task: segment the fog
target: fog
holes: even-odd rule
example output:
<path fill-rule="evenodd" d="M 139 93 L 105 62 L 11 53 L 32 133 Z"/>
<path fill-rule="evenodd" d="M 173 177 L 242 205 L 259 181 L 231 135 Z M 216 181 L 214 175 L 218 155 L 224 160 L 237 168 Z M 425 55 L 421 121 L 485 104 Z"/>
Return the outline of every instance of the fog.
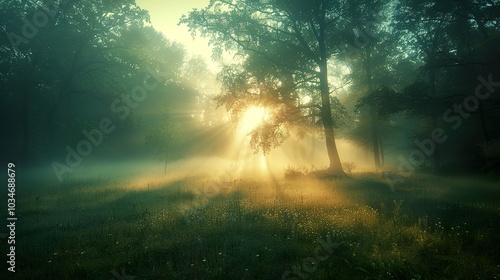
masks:
<path fill-rule="evenodd" d="M 0 2 L 0 166 L 7 174 L 0 192 L 0 241 L 1 279 L 228 279 L 499 279 L 500 171 L 500 62 L 500 1 L 415 1 L 256 0 L 134 1 L 45 0 Z"/>

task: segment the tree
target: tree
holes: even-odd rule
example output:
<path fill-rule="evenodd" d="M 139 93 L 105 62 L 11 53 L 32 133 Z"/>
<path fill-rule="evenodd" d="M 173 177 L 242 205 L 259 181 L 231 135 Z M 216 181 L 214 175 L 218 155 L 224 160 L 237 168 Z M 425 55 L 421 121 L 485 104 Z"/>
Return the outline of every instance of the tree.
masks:
<path fill-rule="evenodd" d="M 419 61 L 424 65 L 420 70 L 420 76 L 416 83 L 407 87 L 403 92 L 407 103 L 404 107 L 414 115 L 427 120 L 429 129 L 425 132 L 426 136 L 435 129 L 439 129 L 444 125 L 442 113 L 461 104 L 465 98 L 474 98 L 474 90 L 477 86 L 479 76 L 484 73 L 498 73 L 498 48 L 494 49 L 493 45 L 498 45 L 498 1 L 472 1 L 468 0 L 454 1 L 438 1 L 432 0 L 426 1 L 406 0 L 399 2 L 393 23 L 393 27 L 401 39 L 399 44 L 407 53 L 409 58 Z M 487 117 L 487 111 L 499 110 L 494 97 L 487 100 L 478 100 L 478 109 L 464 114 L 475 114 L 478 118 L 484 139 L 486 143 L 492 137 L 488 128 L 488 119 L 493 121 L 493 114 Z M 435 168 L 439 170 L 442 166 L 443 148 L 441 143 L 435 143 L 435 148 L 432 153 Z M 467 147 L 472 148 L 477 140 L 466 140 L 471 142 Z M 461 134 L 461 140 L 468 139 L 471 135 Z M 452 161 L 457 161 L 457 157 L 453 155 Z M 458 128 L 453 125 L 453 130 Z"/>
<path fill-rule="evenodd" d="M 156 150 L 158 154 L 164 161 L 164 174 L 166 174 L 167 167 L 168 161 L 177 158 L 180 154 L 180 148 L 186 139 L 186 132 L 183 130 L 182 123 L 170 120 L 166 120 L 162 122 L 162 123 L 150 128 L 146 131 L 145 140 L 146 145 L 151 147 Z"/>
<path fill-rule="evenodd" d="M 346 16 L 354 27 L 351 33 L 346 35 L 350 42 L 346 51 L 341 58 L 347 63 L 350 68 L 350 72 L 349 77 L 353 83 L 350 87 L 351 94 L 365 96 L 374 92 L 377 88 L 382 86 L 387 78 L 388 67 L 386 60 L 389 55 L 390 43 L 386 31 L 381 28 L 384 20 L 388 15 L 383 13 L 388 5 L 380 1 L 360 1 L 356 9 L 347 9 Z M 369 146 L 373 152 L 374 158 L 375 168 L 380 169 L 383 163 L 383 148 L 382 139 L 380 133 L 380 123 L 375 104 L 366 104 L 365 108 L 357 107 L 358 121 L 358 128 L 369 129 L 369 134 L 362 138 L 371 140 Z"/>
<path fill-rule="evenodd" d="M 236 51 L 246 63 L 246 67 L 264 65 L 267 76 L 255 80 L 257 88 L 264 85 L 265 78 L 275 78 L 267 80 L 267 85 L 260 90 L 270 89 L 275 92 L 275 96 L 282 110 L 274 124 L 266 127 L 267 132 L 259 135 L 264 138 L 275 137 L 282 140 L 286 135 L 281 124 L 294 119 L 296 115 L 305 107 L 314 107 L 318 108 L 325 138 L 326 146 L 330 163 L 329 171 L 340 176 L 344 174 L 336 146 L 329 81 L 328 62 L 334 54 L 339 53 L 340 46 L 338 30 L 346 22 L 342 20 L 343 9 L 348 8 L 348 3 L 340 1 L 317 0 L 308 2 L 296 0 L 290 1 L 274 0 L 244 1 L 212 0 L 206 8 L 192 11 L 181 19 L 181 23 L 187 24 L 193 32 L 200 31 L 202 35 L 211 37 L 211 42 L 219 52 L 223 49 Z M 319 104 L 301 104 L 298 98 L 300 91 L 305 92 L 309 88 L 319 93 Z M 251 77 L 245 68 L 237 80 L 250 81 Z M 223 99 L 223 103 L 230 104 L 239 98 L 237 92 L 233 92 L 234 97 Z M 252 59 L 261 63 L 252 63 Z"/>
<path fill-rule="evenodd" d="M 57 152 L 82 138 L 82 130 L 89 123 L 98 121 L 100 117 L 109 116 L 109 109 L 112 102 L 143 82 L 147 69 L 157 72 L 161 71 L 165 79 L 177 79 L 180 68 L 183 62 L 184 51 L 181 47 L 166 40 L 162 35 L 145 24 L 150 20 L 147 11 L 141 10 L 133 0 L 114 2 L 103 2 L 65 0 L 61 1 L 33 1 L 28 4 L 24 1 L 3 1 L 0 5 L 0 29 L 5 36 L 1 35 L 0 60 L 1 109 L 20 121 L 18 126 L 12 127 L 3 142 L 21 143 L 15 150 L 13 157 L 28 162 L 43 158 L 47 160 Z"/>

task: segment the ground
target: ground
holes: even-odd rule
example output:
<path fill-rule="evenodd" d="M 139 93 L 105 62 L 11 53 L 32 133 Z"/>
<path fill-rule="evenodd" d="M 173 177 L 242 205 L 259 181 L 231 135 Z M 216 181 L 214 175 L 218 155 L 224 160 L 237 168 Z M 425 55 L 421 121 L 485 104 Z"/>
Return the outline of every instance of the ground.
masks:
<path fill-rule="evenodd" d="M 356 173 L 349 178 L 321 180 L 305 177 L 288 180 L 281 178 L 239 178 L 202 176 L 128 179 L 108 178 L 71 180 L 56 186 L 30 185 L 16 193 L 18 217 L 16 232 L 16 275 L 1 270 L 2 279 L 278 279 L 500 279 L 500 188 L 497 177 L 439 177 L 434 175 L 416 174 L 391 189 L 378 173 Z M 0 245 L 2 253 L 8 250 L 4 240 Z"/>

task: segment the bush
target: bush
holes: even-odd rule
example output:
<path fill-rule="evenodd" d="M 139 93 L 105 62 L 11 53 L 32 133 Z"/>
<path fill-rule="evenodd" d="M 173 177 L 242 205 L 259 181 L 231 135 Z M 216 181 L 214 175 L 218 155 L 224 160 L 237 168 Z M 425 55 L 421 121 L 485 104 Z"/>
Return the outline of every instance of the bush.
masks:
<path fill-rule="evenodd" d="M 346 162 L 342 164 L 344 168 L 344 169 L 347 173 L 351 174 L 351 173 L 356 167 L 356 163 L 354 162 Z"/>
<path fill-rule="evenodd" d="M 295 179 L 304 177 L 309 173 L 310 169 L 304 165 L 300 165 L 296 167 L 288 166 L 285 171 L 284 174 L 285 179 Z"/>

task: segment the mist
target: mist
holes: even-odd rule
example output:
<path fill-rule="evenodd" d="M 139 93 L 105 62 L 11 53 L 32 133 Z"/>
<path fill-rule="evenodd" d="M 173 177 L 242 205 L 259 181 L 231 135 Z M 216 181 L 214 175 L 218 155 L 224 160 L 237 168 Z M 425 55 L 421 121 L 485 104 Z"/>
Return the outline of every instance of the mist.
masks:
<path fill-rule="evenodd" d="M 0 112 L 1 116 L 0 165 L 4 170 L 4 187 L 0 189 L 0 279 L 459 279 L 492 279 L 500 277 L 499 233 L 500 217 L 500 142 L 499 1 L 332 1 L 195 0 L 176 3 L 145 0 L 129 1 L 48 1 L 3 1 L 0 5 Z"/>

